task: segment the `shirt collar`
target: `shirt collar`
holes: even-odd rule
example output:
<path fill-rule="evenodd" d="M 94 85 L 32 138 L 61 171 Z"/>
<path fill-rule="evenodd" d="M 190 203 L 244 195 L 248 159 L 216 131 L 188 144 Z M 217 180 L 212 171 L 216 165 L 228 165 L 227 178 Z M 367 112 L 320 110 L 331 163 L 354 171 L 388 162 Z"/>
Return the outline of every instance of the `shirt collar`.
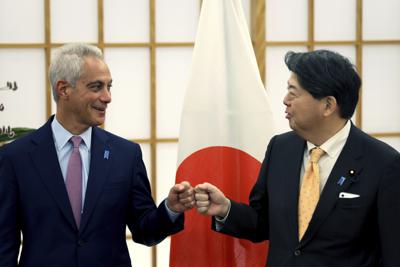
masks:
<path fill-rule="evenodd" d="M 51 124 L 53 135 L 55 141 L 55 145 L 57 150 L 61 150 L 68 142 L 73 135 L 60 124 L 57 119 L 55 115 L 54 118 Z M 90 151 L 91 145 L 92 127 L 89 127 L 86 131 L 79 135 L 83 140 L 83 144 L 88 148 L 88 151 Z"/>
<path fill-rule="evenodd" d="M 341 151 L 344 146 L 347 139 L 349 135 L 351 127 L 351 123 L 349 119 L 343 128 L 321 145 L 320 148 L 324 150 L 325 152 L 329 157 L 336 158 Z M 308 141 L 307 142 L 307 149 L 308 155 L 312 149 L 316 147 L 315 145 Z"/>

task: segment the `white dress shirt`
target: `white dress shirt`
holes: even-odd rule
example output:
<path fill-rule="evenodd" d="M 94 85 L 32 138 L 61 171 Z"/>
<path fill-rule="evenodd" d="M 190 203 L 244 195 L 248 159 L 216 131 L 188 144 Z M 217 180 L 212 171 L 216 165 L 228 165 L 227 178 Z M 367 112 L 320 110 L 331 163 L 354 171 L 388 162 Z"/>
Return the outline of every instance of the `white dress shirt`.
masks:
<path fill-rule="evenodd" d="M 319 167 L 321 183 L 320 184 L 321 186 L 320 191 L 321 193 L 333 168 L 345 144 L 350 132 L 351 124 L 350 119 L 342 129 L 329 139 L 320 146 L 318 146 L 326 152 L 321 156 L 321 157 L 318 163 Z M 303 161 L 300 176 L 300 185 L 302 181 L 305 171 L 306 165 L 310 158 L 310 151 L 317 146 L 307 141 L 307 145 L 303 157 Z"/>

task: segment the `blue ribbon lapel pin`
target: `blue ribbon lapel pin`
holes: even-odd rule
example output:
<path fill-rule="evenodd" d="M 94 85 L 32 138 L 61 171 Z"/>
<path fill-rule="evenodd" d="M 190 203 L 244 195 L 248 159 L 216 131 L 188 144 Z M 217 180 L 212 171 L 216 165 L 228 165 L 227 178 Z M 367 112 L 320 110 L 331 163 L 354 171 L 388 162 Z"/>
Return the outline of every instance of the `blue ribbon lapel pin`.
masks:
<path fill-rule="evenodd" d="M 109 150 L 105 150 L 104 153 L 104 154 L 103 158 L 108 160 L 110 155 L 110 151 Z"/>
<path fill-rule="evenodd" d="M 337 184 L 340 186 L 342 186 L 344 183 L 346 179 L 346 177 L 342 176 L 341 176 L 338 181 Z"/>

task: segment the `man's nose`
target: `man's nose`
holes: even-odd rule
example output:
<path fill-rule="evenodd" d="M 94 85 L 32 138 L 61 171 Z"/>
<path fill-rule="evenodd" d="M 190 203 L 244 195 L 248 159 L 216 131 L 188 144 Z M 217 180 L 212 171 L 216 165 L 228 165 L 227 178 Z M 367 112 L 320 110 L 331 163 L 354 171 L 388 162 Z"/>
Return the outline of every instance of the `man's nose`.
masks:
<path fill-rule="evenodd" d="M 289 100 L 288 95 L 287 93 L 283 99 L 283 103 L 285 106 L 289 106 Z"/>
<path fill-rule="evenodd" d="M 102 92 L 101 98 L 100 99 L 102 102 L 109 103 L 111 102 L 111 92 L 112 91 L 108 90 L 108 88 L 105 88 Z"/>

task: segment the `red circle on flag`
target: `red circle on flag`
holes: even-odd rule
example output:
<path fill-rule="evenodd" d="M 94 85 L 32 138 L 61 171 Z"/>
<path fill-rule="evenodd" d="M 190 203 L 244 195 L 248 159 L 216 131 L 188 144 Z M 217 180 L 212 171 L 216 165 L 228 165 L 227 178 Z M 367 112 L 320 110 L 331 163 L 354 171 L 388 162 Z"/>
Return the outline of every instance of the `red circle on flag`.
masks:
<path fill-rule="evenodd" d="M 248 266 L 255 267 L 260 266 L 265 266 L 267 250 L 267 242 L 255 244 L 246 240 L 239 239 L 215 232 L 211 230 L 211 218 L 198 214 L 194 209 L 185 213 L 185 230 L 173 236 L 171 241 L 170 262 L 171 267 L 189 266 L 194 267 L 198 266 L 229 267 L 239 266 L 241 267 Z M 222 146 L 215 146 L 202 149 L 190 155 L 179 165 L 176 176 L 176 182 L 189 181 L 192 186 L 202 183 L 207 182 L 216 186 L 229 198 L 238 202 L 248 203 L 248 197 L 252 187 L 256 181 L 261 165 L 259 161 L 250 155 L 238 149 Z"/>

